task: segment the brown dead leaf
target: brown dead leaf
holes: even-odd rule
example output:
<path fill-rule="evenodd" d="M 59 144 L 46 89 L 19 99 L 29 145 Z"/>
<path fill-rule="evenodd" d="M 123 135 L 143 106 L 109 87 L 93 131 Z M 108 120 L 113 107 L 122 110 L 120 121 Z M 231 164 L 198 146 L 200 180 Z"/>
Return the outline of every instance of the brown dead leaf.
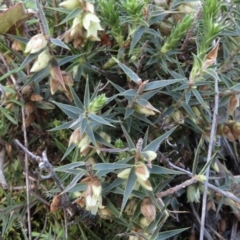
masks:
<path fill-rule="evenodd" d="M 35 108 L 35 106 L 33 102 L 29 101 L 25 104 L 25 109 L 26 115 L 29 115 L 34 112 Z"/>
<path fill-rule="evenodd" d="M 54 79 L 58 81 L 65 91 L 67 91 L 64 80 L 63 81 L 63 77 L 59 66 L 57 60 L 53 58 L 50 62 L 51 66 L 51 70 L 50 71 L 51 75 Z"/>
<path fill-rule="evenodd" d="M 11 33 L 15 34 L 16 32 L 16 28 L 17 28 L 24 22 L 29 19 L 33 16 L 33 13 L 26 13 L 22 2 L 16 4 L 9 8 L 5 11 L 1 13 L 0 14 L 0 33 L 3 34 L 7 33 Z"/>
<path fill-rule="evenodd" d="M 59 85 L 59 82 L 55 79 L 52 77 L 50 77 L 49 82 L 51 94 L 54 95 L 58 89 Z"/>
<path fill-rule="evenodd" d="M 34 93 L 33 93 L 30 98 L 30 100 L 34 102 L 37 101 L 42 101 L 44 99 L 40 94 Z"/>
<path fill-rule="evenodd" d="M 237 94 L 233 94 L 230 98 L 229 107 L 229 114 L 232 115 L 233 115 L 233 114 L 235 110 L 239 105 L 239 96 L 238 98 Z"/>
<path fill-rule="evenodd" d="M 203 63 L 203 70 L 205 70 L 214 63 L 216 59 L 218 54 L 219 44 L 220 38 L 219 38 L 216 43 L 216 44 L 212 50 L 206 55 L 206 59 Z"/>
<path fill-rule="evenodd" d="M 35 121 L 36 117 L 34 113 L 31 113 L 25 120 L 26 129 L 28 127 Z"/>
<path fill-rule="evenodd" d="M 54 212 L 59 210 L 61 206 L 61 196 L 59 195 L 55 195 L 57 196 L 54 196 L 53 200 L 50 206 L 50 212 Z"/>

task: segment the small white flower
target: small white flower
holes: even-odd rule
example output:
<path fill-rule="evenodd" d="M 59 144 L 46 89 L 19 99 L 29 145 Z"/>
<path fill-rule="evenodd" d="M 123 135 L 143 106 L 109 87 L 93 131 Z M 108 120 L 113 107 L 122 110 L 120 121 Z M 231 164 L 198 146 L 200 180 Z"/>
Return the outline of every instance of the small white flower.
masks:
<path fill-rule="evenodd" d="M 125 179 L 127 179 L 130 173 L 131 169 L 132 168 L 128 168 L 124 170 L 119 173 L 118 173 L 117 177 L 118 175 L 118 178 Z"/>
<path fill-rule="evenodd" d="M 86 11 L 91 12 L 89 13 L 94 13 L 94 4 L 90 3 L 91 2 L 86 2 L 86 8 L 85 6 Z"/>
<path fill-rule="evenodd" d="M 59 4 L 59 6 L 61 6 L 67 9 L 72 10 L 73 10 L 81 6 L 80 3 L 80 1 L 78 0 L 69 0 L 65 1 Z"/>
<path fill-rule="evenodd" d="M 83 27 L 86 29 L 87 33 L 87 37 L 93 37 L 98 40 L 100 40 L 97 35 L 97 31 L 100 30 L 104 30 L 100 25 L 100 20 L 95 14 L 88 12 L 90 13 L 86 13 L 83 18 Z"/>
<path fill-rule="evenodd" d="M 33 65 L 30 71 L 31 72 L 37 72 L 43 69 L 48 66 L 49 60 L 50 60 L 50 56 L 48 50 L 43 51 L 41 54 L 40 53 L 37 59 Z"/>
<path fill-rule="evenodd" d="M 44 34 L 38 34 L 34 36 L 29 40 L 29 41 L 26 46 L 25 51 L 25 53 L 36 53 L 38 52 L 47 46 L 48 41 L 46 39 L 43 35 Z"/>

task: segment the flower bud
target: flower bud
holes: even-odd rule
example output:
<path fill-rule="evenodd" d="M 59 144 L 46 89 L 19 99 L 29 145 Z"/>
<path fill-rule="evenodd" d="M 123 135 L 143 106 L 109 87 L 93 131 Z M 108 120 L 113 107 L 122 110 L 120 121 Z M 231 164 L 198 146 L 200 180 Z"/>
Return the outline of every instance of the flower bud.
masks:
<path fill-rule="evenodd" d="M 138 178 L 137 182 L 138 180 L 138 184 L 139 182 L 141 186 L 145 188 L 145 189 L 149 191 L 153 191 L 153 189 L 149 180 L 143 181 L 139 178 Z"/>
<path fill-rule="evenodd" d="M 59 6 L 63 7 L 70 10 L 73 10 L 79 7 L 81 7 L 80 2 L 80 0 L 68 0 L 66 1 L 65 1 L 59 4 Z"/>
<path fill-rule="evenodd" d="M 136 209 L 138 204 L 138 200 L 136 198 L 133 198 L 129 199 L 129 200 L 125 208 L 124 213 L 125 213 L 129 216 L 133 216 L 134 213 Z"/>
<path fill-rule="evenodd" d="M 141 205 L 141 212 L 144 216 L 145 217 L 146 217 L 149 222 L 151 222 L 155 220 L 156 216 L 156 208 L 154 204 L 152 202 L 150 198 L 146 197 L 143 201 Z"/>
<path fill-rule="evenodd" d="M 200 200 L 200 192 L 198 187 L 194 184 L 190 185 L 187 188 L 187 196 L 188 202 L 199 202 Z"/>
<path fill-rule="evenodd" d="M 108 69 L 117 64 L 113 57 L 112 57 L 108 59 L 107 62 L 104 63 L 103 68 L 104 69 L 106 69 L 104 70 Z"/>
<path fill-rule="evenodd" d="M 123 179 L 127 179 L 130 173 L 131 169 L 132 168 L 128 168 L 124 170 L 119 173 L 118 173 L 117 177 Z"/>
<path fill-rule="evenodd" d="M 80 142 L 78 146 L 80 150 L 80 152 L 83 152 L 84 150 L 88 148 L 88 147 L 91 142 L 90 138 L 84 133 L 82 137 L 81 138 Z"/>
<path fill-rule="evenodd" d="M 87 11 L 93 14 L 94 14 L 94 4 L 90 3 L 91 2 L 86 2 L 85 9 L 85 11 Z"/>
<path fill-rule="evenodd" d="M 48 52 L 48 50 L 43 51 L 41 54 L 40 53 L 37 59 L 33 65 L 30 71 L 31 72 L 37 72 L 43 69 L 48 66 L 49 60 L 50 60 L 50 56 Z"/>
<path fill-rule="evenodd" d="M 231 130 L 233 135 L 235 139 L 239 139 L 240 137 L 240 122 L 234 122 L 232 125 L 232 126 Z"/>
<path fill-rule="evenodd" d="M 179 4 L 178 10 L 184 13 L 192 13 L 196 12 L 196 10 L 190 6 L 189 6 L 186 4 L 181 4 L 180 6 Z"/>
<path fill-rule="evenodd" d="M 151 222 L 152 221 L 150 221 L 145 217 L 141 217 L 139 221 L 139 225 L 144 229 L 144 228 L 148 227 Z"/>
<path fill-rule="evenodd" d="M 73 23 L 71 29 L 70 36 L 73 38 L 77 36 L 77 35 L 81 36 L 82 34 L 82 16 L 80 15 L 81 16 L 76 16 L 73 21 Z"/>
<path fill-rule="evenodd" d="M 100 132 L 99 134 L 106 142 L 110 143 L 111 141 L 111 136 L 109 135 L 105 132 Z"/>
<path fill-rule="evenodd" d="M 90 113 L 91 112 L 96 113 L 100 111 L 106 103 L 108 99 L 105 95 L 106 94 L 102 94 L 98 96 L 90 102 L 88 109 Z"/>
<path fill-rule="evenodd" d="M 69 147 L 71 144 L 79 144 L 81 139 L 80 134 L 80 128 L 76 128 L 78 129 L 75 129 L 73 133 L 71 135 L 69 141 L 69 145 L 68 143 Z"/>
<path fill-rule="evenodd" d="M 171 116 L 176 123 L 184 124 L 184 118 L 181 112 L 182 111 L 176 110 L 177 111 L 173 112 Z"/>
<path fill-rule="evenodd" d="M 46 47 L 48 42 L 43 34 L 38 34 L 34 36 L 29 40 L 29 41 L 26 46 L 25 51 L 25 53 L 31 53 L 31 54 L 39 52 L 41 50 Z"/>
<path fill-rule="evenodd" d="M 111 223 L 112 221 L 112 217 L 111 219 L 112 214 L 110 210 L 106 207 L 104 208 L 99 208 L 98 211 L 99 216 L 103 219 L 109 219 Z"/>
<path fill-rule="evenodd" d="M 137 103 L 134 107 L 134 110 L 139 113 L 146 115 L 146 116 L 151 115 L 155 115 L 156 113 L 151 109 L 138 104 Z"/>
<path fill-rule="evenodd" d="M 198 108 L 199 107 L 194 106 L 193 105 L 192 110 L 196 116 L 196 117 L 201 118 L 201 113 Z"/>
<path fill-rule="evenodd" d="M 96 178 L 97 179 L 94 179 L 92 183 L 92 187 L 93 195 L 97 196 L 97 198 L 100 194 L 101 195 L 102 190 L 102 186 L 100 180 Z"/>
<path fill-rule="evenodd" d="M 138 162 L 135 166 L 135 173 L 138 178 L 139 179 L 143 181 L 145 181 L 149 178 L 150 174 L 150 173 L 147 167 L 144 163 L 140 162 Z"/>
<path fill-rule="evenodd" d="M 125 148 L 125 145 L 121 139 L 117 139 L 114 144 L 115 148 Z"/>
<path fill-rule="evenodd" d="M 233 115 L 233 114 L 235 110 L 239 105 L 239 96 L 238 98 L 237 94 L 235 94 L 231 96 L 229 104 L 229 114 L 232 115 Z"/>
<path fill-rule="evenodd" d="M 144 152 L 143 153 L 145 162 L 146 161 L 152 161 L 157 157 L 157 153 L 153 151 L 146 151 Z"/>

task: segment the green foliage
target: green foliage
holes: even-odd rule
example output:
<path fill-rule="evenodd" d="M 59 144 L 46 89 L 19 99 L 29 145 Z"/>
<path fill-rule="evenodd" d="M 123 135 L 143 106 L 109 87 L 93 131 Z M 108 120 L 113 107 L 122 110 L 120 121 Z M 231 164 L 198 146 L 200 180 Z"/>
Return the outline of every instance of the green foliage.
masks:
<path fill-rule="evenodd" d="M 97 1 L 73 0 L 61 1 L 39 0 L 20 3 L 10 6 L 8 2 L 0 4 L 0 91 L 1 95 L 0 114 L 0 184 L 4 176 L 10 189 L 1 189 L 1 238 L 6 239 L 28 239 L 26 212 L 30 209 L 32 231 L 31 235 L 40 239 L 92 239 L 188 239 L 193 235 L 198 238 L 200 227 L 193 220 L 200 216 L 186 216 L 187 212 L 193 212 L 187 202 L 192 202 L 193 208 L 200 209 L 202 202 L 203 183 L 208 180 L 211 184 L 225 191 L 238 195 L 234 188 L 237 180 L 230 175 L 240 174 L 238 160 L 237 141 L 240 137 L 240 126 L 237 109 L 239 100 L 239 5 L 237 1 L 213 0 L 190 1 L 102 0 Z M 235 214 L 239 214 L 239 205 L 230 198 L 226 198 L 209 191 L 208 196 L 210 210 L 223 209 L 229 206 Z M 19 139 L 29 151 L 39 157 L 46 148 L 50 167 L 44 169 L 41 164 L 31 160 L 25 165 L 26 158 L 13 143 L 14 139 Z M 214 151 L 206 163 L 208 145 L 218 138 L 223 139 L 227 145 L 229 161 L 227 165 L 232 173 L 221 162 L 227 154 L 214 143 Z M 216 83 L 219 89 L 218 119 L 215 139 L 210 139 L 216 90 Z M 212 169 L 209 180 L 205 176 L 210 165 Z M 30 179 L 30 189 L 26 189 L 25 177 Z M 197 182 L 186 185 L 187 180 L 191 181 L 196 176 Z M 24 11 L 30 7 L 36 14 Z M 49 168 L 55 174 L 48 178 Z M 26 192 L 30 193 L 28 206 Z M 214 179 L 221 176 L 221 181 Z M 173 195 L 177 185 L 177 193 Z"/>

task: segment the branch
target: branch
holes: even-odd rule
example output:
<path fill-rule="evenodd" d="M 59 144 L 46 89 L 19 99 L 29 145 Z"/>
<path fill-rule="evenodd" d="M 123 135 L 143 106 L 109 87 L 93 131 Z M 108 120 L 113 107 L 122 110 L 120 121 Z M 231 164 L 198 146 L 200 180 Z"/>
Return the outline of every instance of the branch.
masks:
<path fill-rule="evenodd" d="M 42 158 L 33 154 L 16 139 L 15 138 L 15 143 L 27 154 L 34 160 L 39 164 L 39 168 L 41 173 L 44 170 L 48 172 L 48 175 L 46 176 L 40 175 L 42 179 L 50 178 L 51 176 L 55 182 L 58 188 L 62 191 L 64 191 L 64 187 L 61 182 L 54 170 L 47 157 L 46 151 L 43 151 L 42 156 Z M 74 211 L 72 207 L 71 201 L 69 199 L 66 193 L 62 194 L 62 202 L 68 207 L 67 209 L 70 215 L 72 216 Z"/>
<path fill-rule="evenodd" d="M 210 135 L 208 151 L 207 158 L 207 162 L 210 162 L 211 160 L 212 155 L 212 151 L 214 147 L 216 133 L 217 123 L 218 114 L 219 100 L 218 77 L 215 77 L 214 80 L 215 101 L 214 107 L 213 118 L 211 127 L 211 131 Z M 209 184 L 208 186 L 208 181 L 210 169 L 210 166 L 208 166 L 205 176 L 206 176 L 206 180 L 204 185 L 204 189 L 202 205 L 201 224 L 200 234 L 200 238 L 198 239 L 203 240 L 204 238 L 204 233 L 205 221 L 205 217 L 207 205 L 207 195 Z M 213 45 L 215 45 L 217 44 L 215 40 L 214 39 Z"/>
<path fill-rule="evenodd" d="M 181 184 L 178 185 L 163 192 L 156 193 L 155 196 L 158 197 L 164 196 L 171 195 L 177 191 L 183 188 L 186 186 L 190 185 L 191 183 L 195 183 L 195 177 L 196 178 L 198 179 L 198 176 L 192 176 L 194 175 L 190 172 L 184 169 L 182 169 L 176 166 L 170 162 L 168 162 L 168 165 L 172 167 L 172 168 L 183 172 L 192 177 L 190 180 L 187 180 Z M 197 182 L 204 184 L 207 183 L 208 188 L 211 189 L 216 192 L 221 194 L 221 195 L 226 197 L 240 204 L 240 199 L 233 194 L 234 193 L 227 192 L 205 181 L 205 183 L 201 182 L 202 181 L 197 180 Z M 193 178 L 194 180 L 192 180 Z M 189 182 L 190 184 L 188 184 Z M 167 195 L 166 193 L 167 191 Z"/>
<path fill-rule="evenodd" d="M 4 173 L 4 166 L 3 166 L 5 155 L 5 149 L 4 146 L 0 152 L 0 182 L 2 185 L 3 189 L 8 189 L 8 185 L 5 178 Z"/>

